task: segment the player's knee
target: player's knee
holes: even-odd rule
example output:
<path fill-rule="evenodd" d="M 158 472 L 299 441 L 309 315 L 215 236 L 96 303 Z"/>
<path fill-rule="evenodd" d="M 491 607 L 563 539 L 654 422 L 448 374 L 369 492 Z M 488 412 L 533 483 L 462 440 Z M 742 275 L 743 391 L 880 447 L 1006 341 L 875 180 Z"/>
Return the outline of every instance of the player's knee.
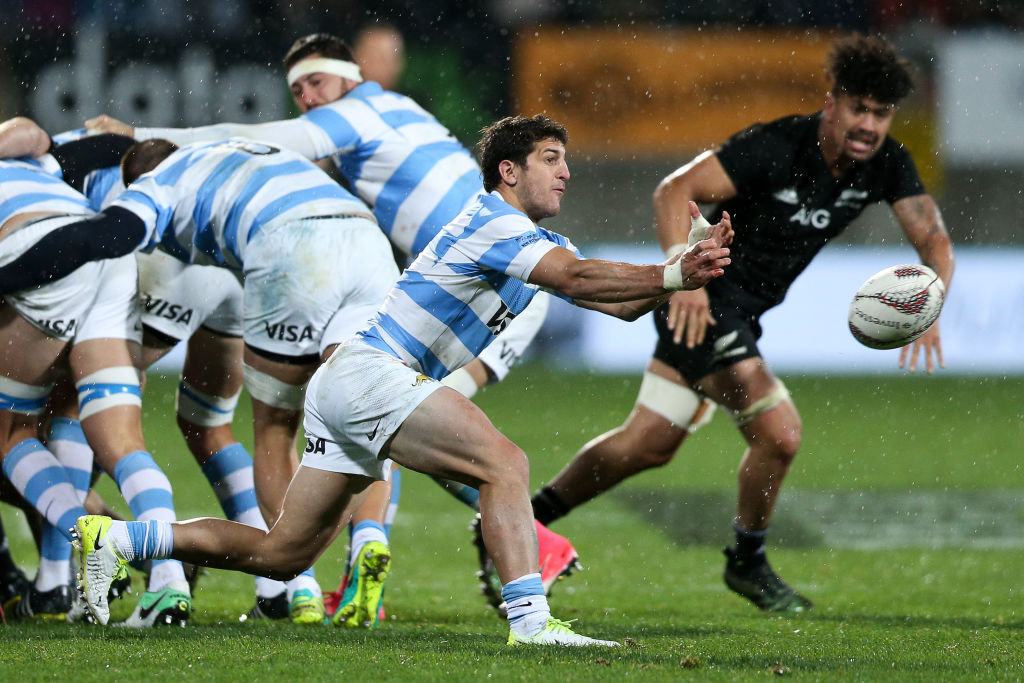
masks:
<path fill-rule="evenodd" d="M 771 457 L 787 465 L 793 461 L 800 447 L 802 440 L 802 429 L 800 423 L 797 421 L 793 423 L 780 423 L 771 425 L 769 429 L 760 432 L 757 436 L 757 440 L 763 450 Z"/>
<path fill-rule="evenodd" d="M 316 548 L 307 545 L 301 546 L 291 544 L 286 548 L 276 549 L 266 555 L 262 574 L 268 578 L 283 581 L 289 581 L 310 568 L 316 559 Z"/>
<path fill-rule="evenodd" d="M 484 484 L 521 487 L 525 489 L 529 489 L 529 462 L 525 453 L 511 442 L 507 442 L 503 447 L 493 449 L 491 456 L 483 469 Z"/>
<path fill-rule="evenodd" d="M 655 443 L 650 447 L 637 449 L 632 456 L 637 465 L 637 470 L 641 470 L 662 467 L 672 461 L 682 440 L 673 440 L 672 443 Z"/>
<path fill-rule="evenodd" d="M 797 426 L 792 426 L 780 431 L 775 437 L 775 447 L 776 457 L 788 464 L 795 458 L 801 444 L 802 438 L 801 429 Z"/>

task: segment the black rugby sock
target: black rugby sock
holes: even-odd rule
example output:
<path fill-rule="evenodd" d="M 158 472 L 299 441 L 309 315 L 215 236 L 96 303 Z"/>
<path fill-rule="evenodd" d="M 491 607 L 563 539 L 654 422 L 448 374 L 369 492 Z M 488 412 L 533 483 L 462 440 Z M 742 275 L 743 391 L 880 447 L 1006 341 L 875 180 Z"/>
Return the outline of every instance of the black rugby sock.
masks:
<path fill-rule="evenodd" d="M 765 552 L 765 540 L 768 532 L 767 528 L 759 530 L 746 530 L 741 528 L 734 521 L 733 526 L 735 534 L 735 541 L 733 547 L 733 551 L 739 560 L 749 560 L 754 559 L 759 556 L 764 558 Z"/>
<path fill-rule="evenodd" d="M 542 487 L 531 500 L 535 519 L 545 526 L 565 516 L 570 512 L 571 508 L 566 505 L 550 487 Z"/>

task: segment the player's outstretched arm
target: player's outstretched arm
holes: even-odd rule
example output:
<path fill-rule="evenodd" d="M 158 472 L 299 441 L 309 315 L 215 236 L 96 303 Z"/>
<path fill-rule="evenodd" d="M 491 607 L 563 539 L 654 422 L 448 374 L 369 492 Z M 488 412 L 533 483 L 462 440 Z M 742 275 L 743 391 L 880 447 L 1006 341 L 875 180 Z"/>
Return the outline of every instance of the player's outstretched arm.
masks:
<path fill-rule="evenodd" d="M 663 179 L 654 191 L 653 204 L 657 236 L 666 255 L 670 256 L 688 247 L 692 234 L 692 219 L 698 215 L 690 206 L 694 202 L 720 202 L 735 196 L 737 191 L 731 179 L 725 171 L 715 153 L 708 151 L 698 156 Z M 677 344 L 684 342 L 691 348 L 703 342 L 708 326 L 714 324 L 707 295 L 702 289 L 678 292 L 670 297 L 667 315 L 667 326 L 673 333 L 673 341 Z"/>
<path fill-rule="evenodd" d="M 948 294 L 954 270 L 954 257 L 952 244 L 938 207 L 930 195 L 924 194 L 904 198 L 892 204 L 893 209 L 909 241 L 917 252 L 923 264 L 933 269 L 943 281 Z M 916 370 L 919 358 L 923 354 L 926 372 L 933 373 L 937 362 L 939 367 L 944 367 L 938 321 L 923 336 L 910 345 L 902 348 L 899 357 L 899 366 L 912 372 Z"/>
<path fill-rule="evenodd" d="M 312 160 L 328 157 L 333 151 L 329 141 L 319 134 L 314 126 L 302 118 L 255 124 L 223 123 L 191 128 L 153 128 L 133 127 L 105 114 L 85 121 L 85 127 L 90 132 L 107 132 L 131 136 L 139 140 L 160 138 L 169 140 L 180 146 L 201 142 L 211 142 L 234 137 L 242 137 L 261 141 L 289 149 Z"/>
<path fill-rule="evenodd" d="M 724 273 L 724 268 L 730 263 L 728 246 L 732 238 L 731 223 L 726 215 L 723 221 L 710 228 L 705 239 L 661 265 L 637 265 L 594 259 L 580 259 L 571 251 L 559 247 L 550 251 L 534 269 L 529 278 L 530 282 L 559 292 L 571 298 L 577 305 L 629 320 L 633 320 L 664 302 L 672 291 L 698 288 Z"/>
<path fill-rule="evenodd" d="M 0 123 L 0 158 L 37 157 L 46 153 L 52 144 L 49 136 L 36 122 L 26 117 L 15 117 Z"/>

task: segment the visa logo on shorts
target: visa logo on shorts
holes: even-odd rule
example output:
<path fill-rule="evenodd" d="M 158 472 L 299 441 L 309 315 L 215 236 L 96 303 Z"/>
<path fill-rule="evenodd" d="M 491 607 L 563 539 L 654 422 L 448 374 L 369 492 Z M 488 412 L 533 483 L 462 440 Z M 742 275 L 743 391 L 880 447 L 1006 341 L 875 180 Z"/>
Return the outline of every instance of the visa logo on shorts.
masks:
<path fill-rule="evenodd" d="M 34 321 L 36 325 L 57 335 L 73 335 L 77 327 L 77 319 L 64 320 L 62 319 L 46 320 L 40 320 L 38 319 Z"/>
<path fill-rule="evenodd" d="M 184 307 L 178 304 L 173 304 L 165 300 L 152 297 L 148 294 L 144 294 L 145 297 L 144 308 L 147 313 L 183 324 L 189 324 L 193 315 L 193 309 Z"/>
<path fill-rule="evenodd" d="M 286 325 L 279 323 L 271 325 L 264 322 L 264 332 L 269 338 L 281 341 L 298 342 L 314 339 L 313 334 L 312 326 Z"/>
<path fill-rule="evenodd" d="M 312 439 L 306 436 L 306 445 L 304 451 L 306 453 L 325 454 L 325 439 L 319 438 Z"/>

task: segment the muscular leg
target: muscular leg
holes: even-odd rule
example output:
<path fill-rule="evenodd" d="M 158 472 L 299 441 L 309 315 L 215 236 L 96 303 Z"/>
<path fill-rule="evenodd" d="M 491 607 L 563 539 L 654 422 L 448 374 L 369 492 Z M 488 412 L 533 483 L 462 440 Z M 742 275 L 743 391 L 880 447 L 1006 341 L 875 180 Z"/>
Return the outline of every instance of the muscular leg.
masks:
<path fill-rule="evenodd" d="M 189 339 L 185 361 L 182 372 L 182 381 L 195 390 L 221 399 L 231 399 L 237 395 L 243 384 L 242 360 L 243 343 L 240 338 L 221 335 L 200 327 Z M 238 442 L 233 432 L 231 423 L 212 426 L 198 425 L 179 415 L 176 420 L 190 451 L 201 466 L 214 454 Z"/>
<path fill-rule="evenodd" d="M 272 525 L 280 512 L 288 485 L 298 466 L 295 441 L 302 415 L 301 408 L 291 408 L 274 406 L 263 400 L 253 397 L 254 451 L 254 477 L 258 502 L 268 525 Z M 293 365 L 272 360 L 256 353 L 247 346 L 244 352 L 244 360 L 247 365 L 286 384 L 298 387 L 306 383 L 316 368 L 316 364 Z"/>
<path fill-rule="evenodd" d="M 687 436 L 686 430 L 642 405 L 636 405 L 623 425 L 597 437 L 585 445 L 577 454 L 545 488 L 552 491 L 567 508 L 571 509 L 588 501 L 631 476 L 650 468 L 665 465 L 670 461 Z M 659 360 L 652 359 L 647 369 L 652 373 L 680 384 L 685 383 L 680 374 Z M 539 519 L 545 523 L 549 520 Z"/>
<path fill-rule="evenodd" d="M 496 429 L 480 409 L 455 391 L 445 387 L 436 391 L 415 409 L 392 438 L 388 455 L 401 465 L 428 474 L 456 480 L 479 489 L 484 539 L 503 584 L 538 570 L 537 544 L 528 492 L 529 466 L 525 454 Z"/>
<path fill-rule="evenodd" d="M 786 399 L 756 416 L 748 423 L 739 427 L 748 444 L 738 470 L 738 489 L 737 526 L 747 530 L 760 530 L 767 527 L 782 483 L 800 445 L 802 430 L 800 419 L 792 402 Z M 761 358 L 749 358 L 702 379 L 699 384 L 700 390 L 724 407 L 738 413 L 773 391 L 778 381 Z"/>
<path fill-rule="evenodd" d="M 249 526 L 223 520 L 204 518 L 173 524 L 174 539 L 172 557 L 204 566 L 241 571 L 281 580 L 291 579 L 312 565 L 332 540 L 339 525 L 349 517 L 370 482 L 369 478 L 299 467 L 287 491 L 279 517 L 268 533 Z"/>

